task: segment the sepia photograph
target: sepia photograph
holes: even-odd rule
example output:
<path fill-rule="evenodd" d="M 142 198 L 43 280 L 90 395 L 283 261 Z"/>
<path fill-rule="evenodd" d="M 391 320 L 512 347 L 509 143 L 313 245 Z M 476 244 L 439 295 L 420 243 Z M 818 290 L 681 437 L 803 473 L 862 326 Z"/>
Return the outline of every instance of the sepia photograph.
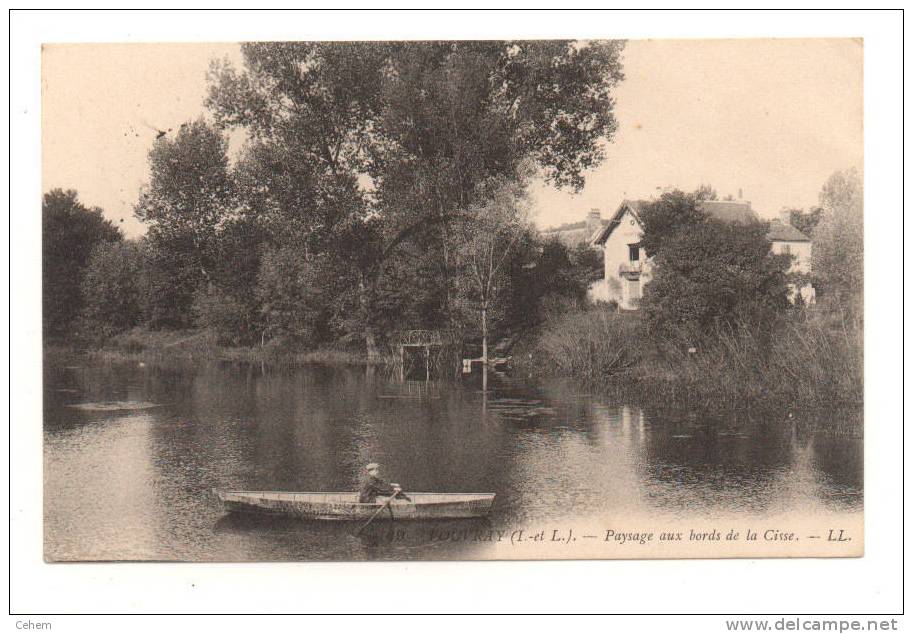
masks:
<path fill-rule="evenodd" d="M 152 561 L 205 562 L 857 557 L 864 555 L 863 190 L 863 39 L 583 39 L 260 41 L 232 43 L 44 43 L 41 52 L 41 243 L 43 446 L 43 555 L 46 562 Z"/>
<path fill-rule="evenodd" d="M 593 615 L 616 631 L 900 631 L 904 630 L 904 273 L 903 11 L 880 10 L 296 9 L 9 10 L 9 629 L 71 632 L 303 630 L 368 628 L 377 633 L 428 630 L 441 615 L 461 615 L 467 627 L 496 627 L 489 615 L 510 615 L 510 627 L 531 634 L 555 629 L 542 615 Z"/>

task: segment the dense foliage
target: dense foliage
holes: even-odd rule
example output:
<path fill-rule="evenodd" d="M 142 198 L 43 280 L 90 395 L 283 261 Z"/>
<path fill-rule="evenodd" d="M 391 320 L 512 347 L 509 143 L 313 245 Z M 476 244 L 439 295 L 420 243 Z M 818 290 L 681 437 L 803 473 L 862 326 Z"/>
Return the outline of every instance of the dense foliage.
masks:
<path fill-rule="evenodd" d="M 531 229 L 511 218 L 509 199 L 520 200 L 528 179 L 537 175 L 559 186 L 580 188 L 585 170 L 599 163 L 616 127 L 612 90 L 621 79 L 620 42 L 254 43 L 243 45 L 244 69 L 217 62 L 212 67 L 207 105 L 213 120 L 202 117 L 156 139 L 149 154 L 150 177 L 134 209 L 149 229 L 141 244 L 97 253 L 90 276 L 77 276 L 95 242 L 70 231 L 85 249 L 65 288 L 75 289 L 68 320 L 80 312 L 82 296 L 89 302 L 82 318 L 106 333 L 142 323 L 152 329 L 204 328 L 225 345 L 275 344 L 308 349 L 335 342 L 361 342 L 371 357 L 394 331 L 421 327 L 447 330 L 466 337 L 510 335 L 498 326 L 498 315 L 518 316 L 522 329 L 536 325 L 551 289 L 534 283 L 529 273 L 542 257 L 553 279 L 584 279 L 572 258 L 541 246 Z M 497 259 L 481 286 L 469 277 L 486 254 Z M 229 152 L 229 135 L 246 140 L 238 153 Z M 562 288 L 557 294 L 580 293 Z"/>
<path fill-rule="evenodd" d="M 370 357 L 386 333 L 405 325 L 457 329 L 464 267 L 458 243 L 462 223 L 499 182 L 521 187 L 535 171 L 558 186 L 581 187 L 585 170 L 603 159 L 603 145 L 612 139 L 616 127 L 611 92 L 622 77 L 620 61 L 621 42 L 541 42 L 255 43 L 243 46 L 245 68 L 240 71 L 224 63 L 213 65 L 208 103 L 218 125 L 227 130 L 244 130 L 249 141 L 236 171 L 238 203 L 243 213 L 255 214 L 272 233 L 270 242 L 295 246 L 302 259 L 331 258 L 337 266 L 315 268 L 343 276 L 349 284 L 334 301 L 352 308 L 335 323 L 344 338 L 364 340 Z M 430 284 L 411 274 L 409 268 L 422 270 Z"/>
<path fill-rule="evenodd" d="M 415 328 L 445 330 L 466 343 L 510 345 L 534 331 L 554 366 L 592 378 L 673 364 L 682 374 L 718 371 L 750 384 L 752 373 L 793 373 L 794 385 L 812 385 L 809 375 L 778 365 L 789 351 L 804 350 L 822 381 L 832 379 L 829 363 L 857 373 L 851 354 L 858 329 L 826 320 L 804 322 L 786 310 L 788 256 L 773 256 L 761 223 L 727 224 L 706 216 L 700 203 L 716 198 L 712 189 L 667 192 L 642 210 L 643 246 L 654 267 L 638 317 L 584 308 L 588 285 L 603 274 L 598 252 L 541 238 L 527 220 L 523 194 L 534 177 L 571 189 L 582 187 L 585 170 L 598 164 L 615 132 L 613 90 L 621 79 L 621 42 L 252 43 L 243 46 L 244 68 L 216 62 L 212 68 L 207 105 L 211 113 L 156 139 L 149 154 L 150 178 L 134 209 L 149 230 L 141 241 L 126 241 L 99 210 L 84 208 L 73 191 L 48 191 L 43 203 L 45 332 L 55 337 L 77 332 L 103 338 L 141 325 L 153 330 L 201 329 L 222 345 L 302 350 L 343 344 L 376 355 L 396 332 Z M 854 171 L 832 175 L 822 191 L 820 208 L 790 213 L 793 224 L 813 237 L 814 280 L 820 296 L 861 317 L 862 269 L 862 184 Z M 243 139 L 242 147 L 231 149 L 228 139 Z M 754 358 L 755 369 L 737 359 Z"/>
<path fill-rule="evenodd" d="M 164 136 L 157 138 L 149 154 L 150 182 L 141 193 L 135 208 L 136 216 L 148 224 L 147 238 L 153 270 L 150 288 L 151 326 L 157 328 L 178 328 L 192 326 L 194 297 L 199 290 L 210 292 L 216 268 L 221 265 L 220 229 L 234 211 L 226 141 L 218 131 L 201 119 L 181 126 L 174 139 Z"/>
<path fill-rule="evenodd" d="M 142 245 L 131 241 L 99 242 L 93 251 L 85 269 L 81 282 L 83 305 L 81 316 L 81 328 L 85 334 L 96 340 L 127 330 L 142 323 L 147 312 L 146 279 L 147 266 L 145 250 Z"/>
<path fill-rule="evenodd" d="M 862 318 L 864 265 L 863 185 L 857 172 L 852 169 L 833 174 L 824 185 L 820 194 L 820 202 L 822 209 L 821 220 L 815 230 L 815 238 L 813 246 L 813 268 L 816 284 L 823 300 L 833 302 L 850 311 L 854 318 Z"/>
<path fill-rule="evenodd" d="M 44 195 L 42 205 L 42 260 L 43 328 L 45 337 L 56 338 L 67 334 L 82 308 L 81 282 L 84 270 L 95 247 L 101 243 L 118 241 L 122 239 L 121 231 L 103 216 L 99 208 L 88 208 L 79 202 L 77 192 L 73 190 L 54 189 Z"/>
<path fill-rule="evenodd" d="M 677 190 L 665 193 L 642 209 L 639 216 L 643 229 L 641 245 L 648 257 L 654 257 L 663 250 L 665 244 L 694 227 L 699 226 L 707 220 L 707 215 L 700 209 L 700 203 L 710 197 L 709 189 L 702 189 L 692 193 L 687 193 Z"/>
<path fill-rule="evenodd" d="M 645 207 L 641 214 L 644 225 L 644 247 L 653 259 L 654 279 L 646 285 L 642 302 L 644 314 L 652 332 L 659 337 L 695 345 L 713 335 L 721 328 L 728 328 L 739 324 L 770 325 L 788 306 L 786 272 L 789 266 L 789 257 L 772 254 L 766 235 L 767 225 L 759 222 L 742 223 L 724 222 L 706 216 L 700 209 L 700 195 L 671 192 Z"/>

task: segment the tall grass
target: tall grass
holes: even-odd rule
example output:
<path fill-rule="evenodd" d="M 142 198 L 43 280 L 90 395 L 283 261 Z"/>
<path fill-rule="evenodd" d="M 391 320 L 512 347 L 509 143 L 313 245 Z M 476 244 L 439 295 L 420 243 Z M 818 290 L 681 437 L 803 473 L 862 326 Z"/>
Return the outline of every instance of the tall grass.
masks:
<path fill-rule="evenodd" d="M 769 370 L 771 377 L 777 380 L 779 391 L 791 394 L 804 402 L 822 407 L 862 403 L 864 389 L 863 359 L 864 355 L 862 327 L 841 312 L 829 312 L 810 310 L 800 312 L 796 317 L 785 323 L 780 336 L 775 342 Z"/>
<path fill-rule="evenodd" d="M 570 374 L 592 381 L 604 380 L 629 370 L 637 363 L 640 339 L 637 333 L 637 324 L 626 316 L 610 310 L 595 309 L 587 311 L 566 313 L 552 321 L 546 326 L 538 343 L 538 348 L 548 364 L 557 372 Z"/>
<path fill-rule="evenodd" d="M 592 308 L 586 311 L 570 313 L 550 321 L 542 332 L 532 353 L 540 366 L 553 373 L 570 375 L 590 383 L 593 387 L 644 400 L 672 402 L 722 410 L 769 408 L 793 411 L 833 408 L 850 409 L 861 407 L 863 395 L 862 346 L 862 326 L 848 321 L 841 313 L 810 309 L 793 311 L 774 324 L 739 324 L 717 328 L 692 346 L 653 338 L 644 329 L 639 313 L 620 313 Z"/>

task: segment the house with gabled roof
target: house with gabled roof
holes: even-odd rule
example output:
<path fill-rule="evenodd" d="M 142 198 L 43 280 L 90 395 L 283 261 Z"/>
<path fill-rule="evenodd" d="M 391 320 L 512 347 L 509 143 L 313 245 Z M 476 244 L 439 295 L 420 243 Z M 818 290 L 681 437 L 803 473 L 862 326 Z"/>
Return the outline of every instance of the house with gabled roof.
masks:
<path fill-rule="evenodd" d="M 604 277 L 592 284 L 589 290 L 589 299 L 594 302 L 616 302 L 621 309 L 637 310 L 645 285 L 653 278 L 653 265 L 641 247 L 643 228 L 640 218 L 641 210 L 651 201 L 641 200 L 623 200 L 608 222 L 590 238 L 590 244 L 604 252 Z M 773 253 L 793 255 L 791 273 L 809 273 L 811 269 L 811 239 L 790 224 L 788 214 L 784 214 L 778 219 L 770 222 L 767 235 Z M 748 201 L 714 201 L 701 202 L 701 209 L 711 217 L 724 222 L 743 223 L 756 222 L 760 220 Z M 798 295 L 807 303 L 814 303 L 814 288 L 810 285 L 805 285 L 801 288 L 790 287 L 791 299 L 795 302 Z"/>

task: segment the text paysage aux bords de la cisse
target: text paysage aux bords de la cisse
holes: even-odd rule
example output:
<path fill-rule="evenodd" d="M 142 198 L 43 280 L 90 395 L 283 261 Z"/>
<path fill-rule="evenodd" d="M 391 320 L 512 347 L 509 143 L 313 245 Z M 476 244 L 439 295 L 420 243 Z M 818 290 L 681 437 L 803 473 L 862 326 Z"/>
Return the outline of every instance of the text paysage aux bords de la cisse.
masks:
<path fill-rule="evenodd" d="M 683 531 L 649 532 L 630 532 L 612 529 L 606 529 L 604 533 L 604 541 L 616 542 L 621 545 L 628 543 L 646 544 L 655 541 L 690 541 L 697 542 L 708 541 L 758 541 L 758 531 L 749 529 L 743 533 L 732 528 L 725 534 L 717 529 L 706 531 L 697 531 L 690 528 L 687 533 Z M 762 532 L 761 540 L 771 542 L 787 542 L 798 541 L 798 536 L 793 532 L 776 529 L 767 529 Z"/>

